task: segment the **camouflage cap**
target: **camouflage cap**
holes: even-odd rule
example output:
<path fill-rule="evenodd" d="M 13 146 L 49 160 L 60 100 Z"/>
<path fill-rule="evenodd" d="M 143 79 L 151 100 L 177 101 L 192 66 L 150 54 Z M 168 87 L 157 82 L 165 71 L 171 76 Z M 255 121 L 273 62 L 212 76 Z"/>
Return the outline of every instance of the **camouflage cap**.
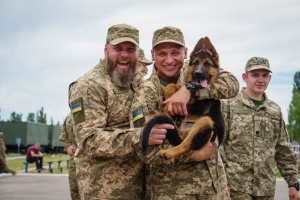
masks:
<path fill-rule="evenodd" d="M 143 49 L 140 48 L 139 51 L 138 57 L 138 61 L 144 63 L 148 65 L 151 65 L 153 62 L 145 57 L 145 55 Z"/>
<path fill-rule="evenodd" d="M 134 43 L 137 46 L 139 46 L 139 30 L 134 27 L 127 24 L 117 24 L 112 26 L 108 29 L 108 31 L 106 41 L 106 43 L 110 43 L 113 45 L 115 45 L 126 41 Z"/>
<path fill-rule="evenodd" d="M 152 48 L 161 43 L 168 42 L 176 43 L 185 47 L 185 43 L 183 34 L 180 29 L 174 27 L 168 26 L 167 26 L 160 29 L 156 30 L 153 35 L 152 44 Z"/>
<path fill-rule="evenodd" d="M 270 71 L 268 72 L 273 72 L 270 69 L 269 61 L 265 58 L 261 57 L 253 57 L 249 59 L 246 64 L 245 68 L 245 72 L 247 72 L 258 69 L 264 69 Z"/>

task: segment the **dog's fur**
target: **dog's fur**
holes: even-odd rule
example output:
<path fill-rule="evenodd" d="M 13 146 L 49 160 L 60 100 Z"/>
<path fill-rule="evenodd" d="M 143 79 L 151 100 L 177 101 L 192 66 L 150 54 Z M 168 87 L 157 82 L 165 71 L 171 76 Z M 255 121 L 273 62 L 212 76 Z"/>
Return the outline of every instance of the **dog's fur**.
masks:
<path fill-rule="evenodd" d="M 175 125 L 175 130 L 167 130 L 166 139 L 176 147 L 169 149 L 160 151 L 160 154 L 166 159 L 171 159 L 181 155 L 187 154 L 194 150 L 199 149 L 207 143 L 210 138 L 213 143 L 218 136 L 219 145 L 222 143 L 225 132 L 224 120 L 221 111 L 221 104 L 219 100 L 209 99 L 201 100 L 197 100 L 195 96 L 191 98 L 187 105 L 188 113 L 188 117 L 177 116 L 172 118 L 168 113 L 168 105 L 165 106 L 162 114 L 154 115 L 145 125 L 143 131 L 143 136 L 142 140 L 143 152 L 144 156 L 147 152 L 148 142 L 151 129 L 157 124 L 167 123 Z M 191 54 L 189 64 L 185 81 L 192 81 L 198 88 L 205 88 L 209 84 L 214 83 L 219 73 L 219 56 L 208 37 L 204 37 L 199 40 Z M 174 84 L 168 84 L 164 91 L 164 97 L 167 99 L 180 89 Z M 216 155 L 217 153 L 217 144 L 216 146 Z M 213 135 L 211 136 L 212 131 L 213 131 Z"/>

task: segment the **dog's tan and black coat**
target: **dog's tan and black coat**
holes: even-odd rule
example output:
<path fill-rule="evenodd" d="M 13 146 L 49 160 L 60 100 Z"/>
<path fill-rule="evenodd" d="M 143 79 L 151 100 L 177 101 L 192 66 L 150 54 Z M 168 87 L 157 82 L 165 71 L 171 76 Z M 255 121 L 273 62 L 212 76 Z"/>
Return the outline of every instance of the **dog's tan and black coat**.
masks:
<path fill-rule="evenodd" d="M 199 149 L 207 143 L 210 138 L 213 142 L 217 136 L 220 145 L 222 143 L 225 131 L 224 120 L 221 111 L 221 104 L 219 100 L 210 99 L 198 100 L 196 96 L 192 96 L 187 105 L 188 112 L 188 116 L 187 118 L 180 116 L 171 117 L 168 113 L 167 109 L 168 105 L 165 106 L 162 114 L 157 114 L 150 119 L 145 125 L 143 131 L 143 139 L 142 143 L 143 149 L 143 153 L 147 154 L 147 149 L 150 131 L 155 124 L 167 123 L 175 125 L 175 130 L 168 130 L 166 137 L 169 142 L 176 147 L 169 149 L 160 151 L 160 153 L 164 158 L 169 159 L 176 157 L 180 155 L 187 154 L 192 150 Z M 206 88 L 208 84 L 213 84 L 217 78 L 219 73 L 219 56 L 208 37 L 200 39 L 190 55 L 190 60 L 185 81 L 197 89 Z M 173 94 L 180 88 L 174 84 L 170 84 L 165 87 L 164 94 L 165 100 Z M 211 138 L 212 131 L 213 133 Z"/>

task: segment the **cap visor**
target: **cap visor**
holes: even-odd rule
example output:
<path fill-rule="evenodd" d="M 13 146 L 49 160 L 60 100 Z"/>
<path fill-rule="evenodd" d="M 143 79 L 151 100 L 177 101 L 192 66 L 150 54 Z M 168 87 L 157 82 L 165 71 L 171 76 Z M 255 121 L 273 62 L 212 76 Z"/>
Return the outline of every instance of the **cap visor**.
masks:
<path fill-rule="evenodd" d="M 116 45 L 123 42 L 130 42 L 136 45 L 136 46 L 140 46 L 139 45 L 134 39 L 126 37 L 122 37 L 124 38 L 118 38 L 111 41 L 110 40 L 110 44 L 115 45 Z"/>
<path fill-rule="evenodd" d="M 262 65 L 256 65 L 258 66 L 253 66 L 248 69 L 247 71 L 251 71 L 259 69 L 263 69 L 268 71 L 271 72 L 273 71 L 269 70 L 271 69 L 267 67 Z"/>
<path fill-rule="evenodd" d="M 185 44 L 182 43 L 175 40 L 163 40 L 161 41 L 160 41 L 156 43 L 152 46 L 152 48 L 159 44 L 168 42 L 173 43 L 179 44 L 180 45 L 184 47 L 185 47 Z"/>

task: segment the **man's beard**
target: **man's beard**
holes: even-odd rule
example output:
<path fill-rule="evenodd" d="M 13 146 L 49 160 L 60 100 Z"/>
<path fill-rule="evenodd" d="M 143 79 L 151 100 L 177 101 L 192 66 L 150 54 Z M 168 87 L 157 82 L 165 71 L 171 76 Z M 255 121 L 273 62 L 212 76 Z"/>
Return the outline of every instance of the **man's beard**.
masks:
<path fill-rule="evenodd" d="M 116 66 L 117 62 L 115 62 L 108 57 L 107 58 L 107 65 L 108 73 L 109 73 L 111 77 L 113 82 L 118 86 L 122 88 L 126 88 L 130 86 L 134 79 L 136 71 L 137 61 L 135 62 L 130 62 L 130 65 L 128 71 L 123 73 L 119 73 Z"/>

